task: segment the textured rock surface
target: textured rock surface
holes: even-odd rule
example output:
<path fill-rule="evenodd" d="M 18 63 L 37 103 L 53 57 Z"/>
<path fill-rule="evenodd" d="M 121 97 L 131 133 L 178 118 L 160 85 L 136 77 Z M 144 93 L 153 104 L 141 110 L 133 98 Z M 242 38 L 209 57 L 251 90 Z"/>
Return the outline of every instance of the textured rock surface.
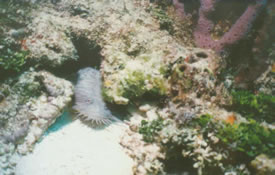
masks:
<path fill-rule="evenodd" d="M 123 134 L 121 138 L 121 144 L 125 149 L 127 154 L 132 158 L 134 162 L 132 168 L 133 171 L 135 175 L 141 175 L 149 173 L 154 174 L 163 173 L 163 165 L 160 160 L 165 158 L 165 156 L 161 151 L 160 147 L 156 144 L 149 144 L 143 141 L 142 139 L 142 135 L 138 133 L 137 129 L 138 129 L 139 125 L 144 118 L 144 116 L 138 114 L 138 112 L 132 112 L 131 120 L 129 121 L 130 125 L 130 126 Z M 155 118 L 151 115 L 147 116 L 149 120 L 153 120 Z"/>
<path fill-rule="evenodd" d="M 214 115 L 215 126 L 223 122 L 231 123 L 230 116 L 235 116 L 233 123 L 248 122 L 243 118 L 237 114 L 227 112 L 226 110 L 211 106 L 203 105 L 203 103 L 197 108 L 203 108 L 197 111 L 189 106 L 183 106 L 171 104 L 169 106 L 160 108 L 153 104 L 145 104 L 134 110 L 132 109 L 128 111 L 131 113 L 131 118 L 129 122 L 129 129 L 125 131 L 120 143 L 125 147 L 127 153 L 134 161 L 133 172 L 138 175 L 149 174 L 167 174 L 171 173 L 182 174 L 182 170 L 186 173 L 195 172 L 198 174 L 204 174 L 205 171 L 212 173 L 211 169 L 207 169 L 206 167 L 213 166 L 215 170 L 221 169 L 223 171 L 216 171 L 225 174 L 236 174 L 241 173 L 246 174 L 250 174 L 250 172 L 247 165 L 242 163 L 231 165 L 225 162 L 232 159 L 232 158 L 229 150 L 224 147 L 221 149 L 218 148 L 221 140 L 210 127 L 205 130 L 207 134 L 202 134 L 203 128 L 188 127 L 188 123 L 190 123 L 198 118 L 200 112 L 208 112 Z M 187 160 L 183 161 L 176 158 L 177 162 L 172 161 L 169 165 L 169 158 L 173 160 L 173 156 L 178 157 L 182 156 L 192 162 L 190 165 Z M 152 122 L 149 128 L 141 130 L 146 125 L 151 122 Z M 260 163 L 259 170 L 267 164 Z M 167 171 L 167 167 L 172 166 L 172 172 Z M 184 163 L 184 170 L 181 169 Z M 269 159 L 265 161 L 270 161 Z"/>
<path fill-rule="evenodd" d="M 66 32 L 66 28 L 65 28 L 63 23 L 67 24 L 65 20 L 64 23 L 58 16 L 54 16 L 54 14 L 50 14 L 46 12 L 42 11 L 37 14 L 37 12 L 33 12 L 35 17 L 31 24 L 28 27 L 32 34 L 27 38 L 25 42 L 25 46 L 30 52 L 30 56 L 39 64 L 43 64 L 54 67 L 59 66 L 66 61 L 71 60 L 77 60 L 78 58 L 77 51 L 74 46 L 70 37 Z"/>
<path fill-rule="evenodd" d="M 43 72 L 39 72 L 44 78 L 43 82 L 48 95 L 43 95 L 38 98 L 38 100 L 27 104 L 30 110 L 33 117 L 33 121 L 31 122 L 29 127 L 30 131 L 26 137 L 23 144 L 19 145 L 18 150 L 21 153 L 27 152 L 31 149 L 33 144 L 38 140 L 50 125 L 53 124 L 57 117 L 60 116 L 63 110 L 71 101 L 73 93 L 73 87 L 71 83 L 63 79 L 58 78 L 52 75 L 47 72 L 41 71 Z"/>
<path fill-rule="evenodd" d="M 53 7 L 48 3 L 33 13 L 33 23 L 29 25 L 32 30 L 32 34 L 25 43 L 35 58 L 44 60 L 41 64 L 48 62 L 53 66 L 60 64 L 66 59 L 76 59 L 73 44 L 73 40 L 79 38 L 84 38 L 89 41 L 95 41 L 101 48 L 101 56 L 104 58 L 101 66 L 101 71 L 103 75 L 103 82 L 105 99 L 111 102 L 119 104 L 128 104 L 130 100 L 141 97 L 147 93 L 151 93 L 159 95 L 168 95 L 168 84 L 166 75 L 170 66 L 178 59 L 184 60 L 193 55 L 195 58 L 202 59 L 197 56 L 200 51 L 214 59 L 215 55 L 207 50 L 188 48 L 176 41 L 167 31 L 161 30 L 158 21 L 142 7 L 137 5 L 135 1 L 118 1 L 114 2 L 110 1 L 103 2 L 99 1 L 61 1 L 58 6 Z M 48 28 L 48 31 L 43 33 L 43 28 Z M 39 20 L 39 24 L 35 23 Z"/>
<path fill-rule="evenodd" d="M 14 160 L 17 154 L 24 154 L 32 150 L 33 145 L 42 135 L 45 131 L 55 120 L 61 113 L 64 107 L 70 103 L 73 92 L 73 87 L 71 83 L 65 80 L 56 77 L 45 71 L 37 72 L 33 71 L 26 72 L 16 79 L 10 79 L 0 86 L 5 96 L 4 100 L 0 104 L 0 120 L 1 126 L 0 135 L 1 150 L 7 153 L 1 156 L 1 165 L 0 169 L 4 171 L 3 174 L 10 174 L 15 164 Z"/>
<path fill-rule="evenodd" d="M 258 88 L 259 92 L 265 93 L 266 94 L 275 95 L 275 77 L 274 72 L 275 72 L 274 68 L 275 66 L 274 61 L 273 61 L 264 73 L 256 80 L 255 79 L 255 83 Z"/>
<path fill-rule="evenodd" d="M 209 50 L 187 47 L 176 39 L 167 31 L 161 29 L 160 20 L 155 18 L 143 5 L 149 5 L 149 1 L 125 0 L 61 0 L 53 1 L 34 2 L 39 3 L 30 14 L 31 21 L 28 25 L 28 36 L 22 42 L 22 47 L 30 51 L 31 59 L 43 67 L 58 67 L 66 62 L 79 60 L 80 54 L 76 47 L 77 41 L 87 41 L 88 45 L 99 47 L 102 58 L 101 71 L 103 79 L 103 95 L 108 102 L 123 105 L 134 104 L 141 109 L 137 112 L 129 112 L 132 117 L 129 122 L 131 126 L 124 132 L 121 143 L 130 157 L 134 159 L 133 169 L 134 173 L 143 175 L 149 172 L 153 173 L 163 173 L 163 166 L 160 160 L 165 157 L 159 145 L 145 143 L 137 130 L 142 119 L 153 120 L 162 114 L 169 120 L 173 117 L 172 124 L 160 138 L 168 138 L 178 134 L 174 126 L 193 119 L 197 115 L 208 113 L 231 124 L 246 121 L 241 116 L 223 109 L 224 105 L 229 105 L 231 100 L 225 85 L 219 81 L 220 71 L 225 65 L 222 59 Z M 28 71 L 15 80 L 11 79 L 0 86 L 0 156 L 0 169 L 4 171 L 3 175 L 12 174 L 19 155 L 27 153 L 31 150 L 33 145 L 55 120 L 65 106 L 70 102 L 73 92 L 71 83 L 65 80 L 60 79 L 45 71 Z M 49 150 L 53 156 L 57 153 L 53 144 L 58 142 L 58 147 L 61 151 L 64 143 L 59 142 L 63 135 L 57 133 L 52 135 L 54 142 L 50 139 L 45 139 L 44 143 L 39 144 L 34 154 L 26 157 L 19 166 L 18 171 L 31 174 L 43 173 L 38 166 L 33 166 L 32 161 L 40 164 L 40 158 L 45 161 L 44 168 L 52 175 L 51 160 L 47 160 L 47 154 L 44 150 L 50 142 Z M 202 167 L 209 156 L 221 161 L 221 157 L 217 152 L 209 150 L 197 131 L 192 129 L 187 129 L 182 131 L 188 134 L 196 151 L 191 153 L 183 152 L 192 155 L 197 163 L 195 168 Z M 78 126 L 64 131 L 66 137 L 65 141 L 87 144 L 92 149 L 93 145 L 90 139 L 78 140 L 79 135 L 86 133 L 89 129 L 78 121 L 69 126 Z M 152 95 L 159 97 L 165 96 L 167 100 L 163 102 L 160 100 L 163 109 L 156 106 L 140 106 L 138 99 Z M 266 82 L 265 89 L 270 91 L 273 82 L 268 76 L 274 72 L 272 68 L 258 83 Z M 73 152 L 68 160 L 72 160 L 76 156 L 83 156 L 94 151 L 83 147 L 84 152 Z M 86 158 L 78 167 L 82 170 L 88 167 Z M 62 160 L 53 166 L 63 172 L 67 169 L 59 169 L 63 164 Z M 66 151 L 77 150 L 76 146 L 69 147 Z M 209 134 L 208 138 L 215 142 L 214 136 Z M 243 166 L 237 167 L 237 169 L 246 170 Z M 81 129 L 77 134 L 77 129 L 81 124 Z M 70 138 L 71 134 L 75 137 Z M 77 174 L 74 170 L 70 171 Z M 224 153 L 224 157 L 228 154 Z"/>
<path fill-rule="evenodd" d="M 266 156 L 266 155 L 263 154 L 258 156 L 257 155 L 256 159 L 251 162 L 251 166 L 256 169 L 257 175 L 265 175 L 274 174 L 275 172 L 275 166 L 274 168 L 275 163 L 275 159 L 271 159 Z"/>

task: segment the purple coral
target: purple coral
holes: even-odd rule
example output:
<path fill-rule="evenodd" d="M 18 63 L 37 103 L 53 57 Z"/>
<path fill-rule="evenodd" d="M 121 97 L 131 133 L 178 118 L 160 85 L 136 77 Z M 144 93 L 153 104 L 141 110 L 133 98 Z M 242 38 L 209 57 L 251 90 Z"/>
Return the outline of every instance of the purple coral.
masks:
<path fill-rule="evenodd" d="M 211 36 L 211 31 L 214 26 L 213 22 L 208 19 L 207 17 L 214 9 L 215 4 L 218 0 L 200 0 L 201 6 L 199 10 L 199 18 L 198 23 L 195 29 L 194 36 L 196 45 L 202 48 L 212 49 L 219 53 L 224 50 L 225 47 L 232 45 L 236 43 L 245 36 L 250 29 L 251 25 L 258 15 L 264 5 L 266 4 L 267 0 L 256 0 L 256 4 L 249 5 L 246 10 L 231 28 L 228 32 L 223 35 L 220 40 L 214 40 Z M 184 5 L 180 5 L 178 0 L 173 0 L 174 5 L 177 13 L 181 13 L 182 16 L 186 16 L 186 13 L 184 11 Z"/>

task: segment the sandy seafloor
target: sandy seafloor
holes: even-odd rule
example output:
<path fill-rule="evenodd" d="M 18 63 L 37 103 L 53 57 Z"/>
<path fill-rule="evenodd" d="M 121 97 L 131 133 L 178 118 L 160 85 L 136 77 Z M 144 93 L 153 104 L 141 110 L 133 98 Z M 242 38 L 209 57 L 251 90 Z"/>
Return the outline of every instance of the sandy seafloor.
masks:
<path fill-rule="evenodd" d="M 102 129 L 94 129 L 86 125 L 79 120 L 71 121 L 69 113 L 65 112 L 47 132 L 41 141 L 36 144 L 33 152 L 23 157 L 19 162 L 16 168 L 16 175 L 132 175 L 132 161 L 125 153 L 119 143 L 120 137 L 124 130 L 125 124 L 121 123 L 114 123 Z"/>

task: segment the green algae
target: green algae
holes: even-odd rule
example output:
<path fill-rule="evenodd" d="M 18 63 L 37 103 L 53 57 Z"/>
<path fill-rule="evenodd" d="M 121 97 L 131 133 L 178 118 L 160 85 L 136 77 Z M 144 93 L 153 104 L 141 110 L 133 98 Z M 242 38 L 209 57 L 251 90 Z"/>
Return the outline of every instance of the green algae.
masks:
<path fill-rule="evenodd" d="M 250 120 L 247 122 L 233 124 L 229 124 L 223 121 L 219 121 L 209 114 L 205 114 L 193 119 L 191 121 L 181 125 L 174 126 L 172 121 L 168 122 L 161 118 L 156 119 L 152 121 L 148 121 L 144 120 L 140 123 L 139 132 L 143 136 L 143 140 L 148 143 L 154 143 L 161 146 L 161 150 L 166 154 L 166 160 L 163 161 L 169 165 L 172 160 L 180 160 L 190 162 L 195 165 L 200 159 L 204 159 L 202 167 L 203 169 L 207 169 L 207 173 L 220 173 L 225 172 L 233 167 L 235 168 L 241 164 L 248 164 L 260 154 L 265 154 L 271 158 L 275 158 L 275 131 L 262 126 L 254 120 Z M 195 152 L 201 149 L 205 149 L 205 152 Z M 220 163 L 224 169 L 220 169 Z M 229 152 L 231 156 L 226 156 Z M 220 158 L 216 157 L 220 154 Z"/>
<path fill-rule="evenodd" d="M 275 131 L 267 128 L 265 128 L 258 123 L 254 120 L 250 120 L 248 123 L 232 124 L 234 125 L 227 124 L 223 127 L 219 128 L 218 132 L 217 133 L 217 137 L 221 139 L 221 141 L 234 151 L 237 151 L 242 152 L 252 159 L 259 155 L 263 153 L 273 158 L 275 157 Z"/>
<path fill-rule="evenodd" d="M 161 96 L 165 95 L 167 91 L 164 80 L 159 77 L 154 77 L 150 75 L 147 75 L 140 71 L 133 71 L 122 81 L 121 82 L 122 88 L 119 90 L 121 95 L 126 98 L 132 99 L 139 98 L 146 94 L 151 94 L 155 96 Z M 150 83 L 151 87 L 146 87 L 148 83 Z"/>
<path fill-rule="evenodd" d="M 139 133 L 143 135 L 143 138 L 145 142 L 151 143 L 155 141 L 155 137 L 158 132 L 162 130 L 165 125 L 163 119 L 160 118 L 156 120 L 151 121 L 153 122 L 149 122 L 145 120 L 143 120 L 141 121 L 141 125 L 139 129 Z"/>
<path fill-rule="evenodd" d="M 2 46 L 1 50 L 0 59 L 0 69 L 16 71 L 14 72 L 20 72 L 25 64 L 26 64 L 28 53 L 28 51 L 22 50 L 21 49 L 19 45 L 14 43 L 8 42 L 10 41 L 2 40 L 0 38 L 0 45 Z"/>
<path fill-rule="evenodd" d="M 274 110 L 275 102 L 275 97 L 273 96 L 260 93 L 256 95 L 248 91 L 235 91 L 232 93 L 233 99 L 233 108 L 242 115 L 247 118 L 254 119 L 259 121 L 263 120 L 268 122 L 273 123 L 275 122 L 275 108 Z"/>
<path fill-rule="evenodd" d="M 161 30 L 165 30 L 169 32 L 168 33 L 172 35 L 174 32 L 174 28 L 173 26 L 174 22 L 172 18 L 168 16 L 166 11 L 164 9 L 157 7 L 150 7 L 149 9 L 148 7 L 148 11 L 152 14 L 152 16 L 158 20 L 160 27 Z"/>

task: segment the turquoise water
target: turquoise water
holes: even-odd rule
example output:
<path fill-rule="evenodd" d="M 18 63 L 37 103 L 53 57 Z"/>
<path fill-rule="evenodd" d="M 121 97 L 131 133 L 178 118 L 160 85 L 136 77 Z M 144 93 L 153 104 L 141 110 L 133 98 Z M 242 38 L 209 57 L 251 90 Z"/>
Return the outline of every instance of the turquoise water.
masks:
<path fill-rule="evenodd" d="M 43 137 L 44 137 L 54 132 L 57 132 L 58 131 L 73 121 L 72 115 L 69 111 L 68 113 L 68 110 L 65 110 L 61 116 L 57 118 L 57 119 L 54 124 L 51 125 L 46 132 L 45 132 Z"/>

